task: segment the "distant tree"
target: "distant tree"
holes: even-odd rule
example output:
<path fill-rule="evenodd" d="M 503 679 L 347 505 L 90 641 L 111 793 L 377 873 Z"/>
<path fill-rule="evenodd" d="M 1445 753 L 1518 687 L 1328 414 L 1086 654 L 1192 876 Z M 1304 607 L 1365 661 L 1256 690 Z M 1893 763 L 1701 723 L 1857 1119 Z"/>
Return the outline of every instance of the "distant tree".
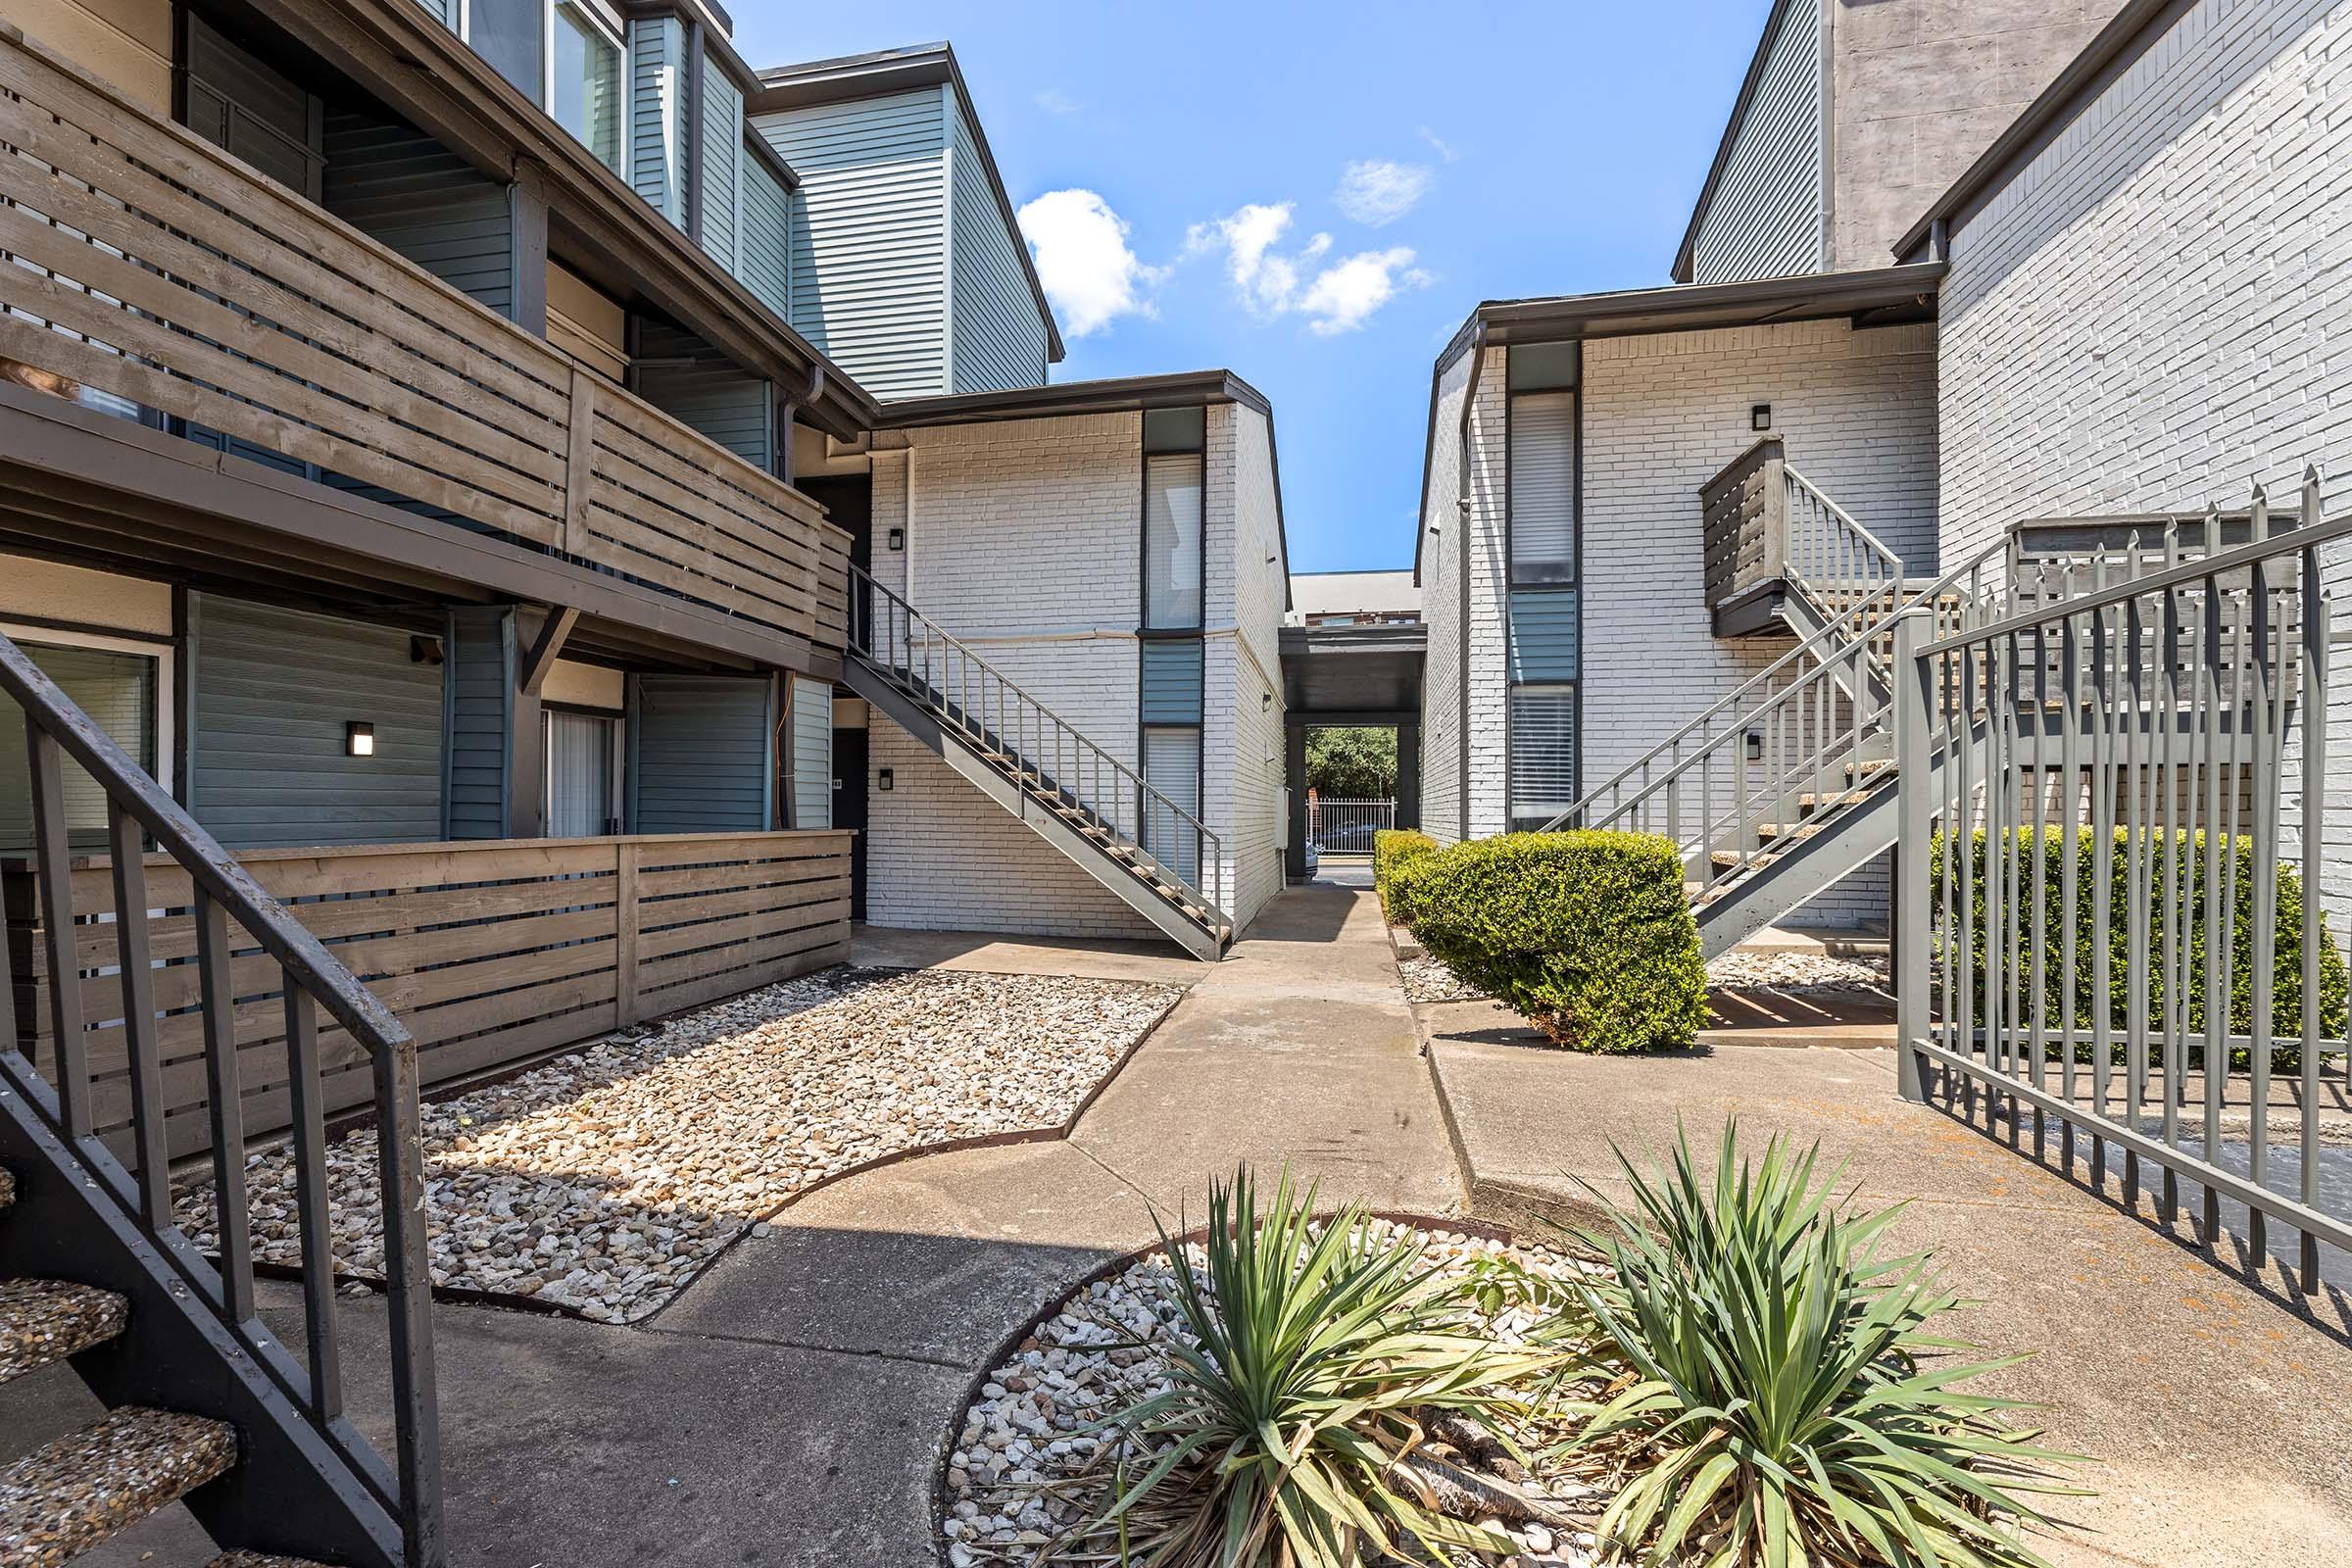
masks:
<path fill-rule="evenodd" d="M 1396 736 L 1393 729 L 1377 727 L 1328 727 L 1309 730 L 1306 741 L 1306 783 L 1326 799 L 1385 799 L 1394 794 L 1397 776 Z"/>

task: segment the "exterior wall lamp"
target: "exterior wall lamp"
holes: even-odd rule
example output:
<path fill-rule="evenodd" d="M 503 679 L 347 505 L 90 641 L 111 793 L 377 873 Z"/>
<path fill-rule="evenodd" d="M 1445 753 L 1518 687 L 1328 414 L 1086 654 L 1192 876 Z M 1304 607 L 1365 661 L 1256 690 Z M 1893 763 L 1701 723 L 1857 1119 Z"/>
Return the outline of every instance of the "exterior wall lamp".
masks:
<path fill-rule="evenodd" d="M 880 792 L 892 792 L 894 788 L 894 769 L 887 767 L 878 769 L 877 780 L 877 787 Z"/>
<path fill-rule="evenodd" d="M 1755 432 L 1769 432 L 1773 427 L 1773 415 L 1772 406 L 1768 404 L 1751 405 L 1751 430 Z"/>
<path fill-rule="evenodd" d="M 906 528 L 894 526 L 887 530 L 887 550 L 894 552 L 904 551 L 906 543 Z"/>
<path fill-rule="evenodd" d="M 375 741 L 371 722 L 353 720 L 345 724 L 345 750 L 347 756 L 358 758 L 369 758 L 375 755 Z"/>

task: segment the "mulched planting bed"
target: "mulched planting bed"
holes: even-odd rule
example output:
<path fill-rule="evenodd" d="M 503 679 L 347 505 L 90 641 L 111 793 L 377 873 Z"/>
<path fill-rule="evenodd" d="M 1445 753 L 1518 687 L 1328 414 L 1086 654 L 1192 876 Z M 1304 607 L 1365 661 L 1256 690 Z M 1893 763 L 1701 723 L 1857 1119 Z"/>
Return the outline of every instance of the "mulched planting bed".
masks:
<path fill-rule="evenodd" d="M 1159 1346 L 1185 1333 L 1167 1255 L 1158 1251 L 1078 1291 L 990 1372 L 954 1437 L 943 1486 L 941 1535 L 951 1568 L 996 1568 L 1000 1565 L 1090 1565 L 1116 1562 L 1115 1539 L 1073 1541 L 1072 1534 L 1107 1506 L 1116 1471 L 1111 1440 L 1091 1429 L 1105 1416 L 1167 1389 Z M 1584 1265 L 1546 1249 L 1415 1226 L 1430 1260 L 1448 1273 L 1466 1273 L 1481 1259 L 1510 1255 L 1539 1275 L 1558 1280 Z M 1525 1550 L 1509 1562 L 1579 1568 L 1595 1561 L 1591 1533 L 1530 1525 L 1514 1530 Z M 1557 1501 L 1563 1512 L 1591 1519 L 1606 1505 L 1607 1494 L 1573 1476 L 1551 1473 L 1522 1484 L 1525 1491 Z M 1507 1307 L 1480 1322 L 1499 1340 L 1516 1344 L 1534 1324 L 1526 1308 Z M 1124 1455 L 1130 1483 L 1150 1465 L 1139 1447 Z M 1396 1234 L 1405 1226 L 1374 1220 L 1374 1234 Z M 1524 1432 L 1531 1447 L 1555 1434 Z M 1197 1271 L 1204 1262 L 1197 1245 L 1192 1253 Z M 1464 1556 L 1464 1564 L 1506 1560 Z"/>
<path fill-rule="evenodd" d="M 801 978 L 688 1013 L 637 1038 L 613 1037 L 510 1079 L 423 1107 L 433 1284 L 528 1298 L 601 1321 L 633 1322 L 664 1305 L 721 1250 L 802 1192 L 854 1167 L 920 1148 L 1061 1126 L 1182 993 L 1177 988 L 1103 980 L 843 967 Z M 380 1279 L 383 1263 L 374 1131 L 363 1129 L 329 1146 L 335 1257 L 338 1273 Z M 246 1170 L 255 1251 L 263 1262 L 299 1265 L 298 1215 L 291 1153 L 283 1147 L 251 1154 Z M 201 1247 L 213 1243 L 210 1182 L 180 1194 L 177 1218 Z"/>

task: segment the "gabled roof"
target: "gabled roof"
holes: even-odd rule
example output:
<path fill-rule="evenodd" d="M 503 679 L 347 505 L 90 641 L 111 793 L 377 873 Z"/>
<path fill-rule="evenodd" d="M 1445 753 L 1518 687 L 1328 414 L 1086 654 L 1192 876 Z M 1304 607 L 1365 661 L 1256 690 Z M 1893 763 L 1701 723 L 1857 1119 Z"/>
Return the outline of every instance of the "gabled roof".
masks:
<path fill-rule="evenodd" d="M 1695 244 L 1704 217 L 1731 160 L 1740 128 L 1766 70 L 1769 57 L 1788 9 L 1786 0 L 1775 0 L 1727 121 L 1717 150 L 1669 272 L 1676 283 L 1690 283 L 1693 272 Z"/>
<path fill-rule="evenodd" d="M 1964 224 L 2191 8 L 2195 0 L 2130 0 L 2010 126 L 1967 170 L 1894 246 L 1894 256 L 1906 260 L 1927 256 L 1939 228 L 1945 237 Z"/>
<path fill-rule="evenodd" d="M 1425 540 L 1439 386 L 1446 369 L 1473 345 L 1571 341 L 1844 318 L 1866 325 L 1934 318 L 1937 285 L 1947 270 L 1942 262 L 1922 262 L 1872 270 L 1796 274 L 1788 277 L 1483 302 L 1473 310 L 1433 365 L 1413 567 L 1418 582 Z"/>
<path fill-rule="evenodd" d="M 746 95 L 745 114 L 750 115 L 882 96 L 950 83 L 977 149 L 1002 219 L 1047 330 L 1049 363 L 1060 363 L 1067 353 L 1058 326 L 952 46 L 944 41 L 802 63 L 760 71 L 757 88 Z"/>

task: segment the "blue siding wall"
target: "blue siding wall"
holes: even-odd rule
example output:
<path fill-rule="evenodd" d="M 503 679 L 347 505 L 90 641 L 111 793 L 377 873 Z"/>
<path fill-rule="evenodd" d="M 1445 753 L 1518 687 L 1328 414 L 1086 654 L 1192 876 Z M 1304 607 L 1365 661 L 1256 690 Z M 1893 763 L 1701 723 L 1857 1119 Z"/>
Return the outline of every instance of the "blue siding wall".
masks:
<path fill-rule="evenodd" d="M 629 772 L 626 805 L 630 832 L 647 834 L 766 830 L 770 825 L 773 796 L 769 747 L 772 684 L 763 676 L 631 675 L 627 734 Z"/>
<path fill-rule="evenodd" d="M 1826 180 L 1823 152 L 1827 93 L 1823 64 L 1824 0 L 1779 0 L 1764 68 L 1693 242 L 1692 280 L 1700 284 L 1800 274 L 1826 267 L 1824 223 Z"/>
<path fill-rule="evenodd" d="M 742 96 L 721 66 L 711 61 L 703 74 L 702 124 L 700 128 L 705 188 L 700 199 L 703 248 L 731 272 L 739 270 L 737 236 L 737 209 L 743 134 Z"/>
<path fill-rule="evenodd" d="M 688 358 L 694 363 L 675 367 L 642 366 L 637 370 L 637 390 L 647 401 L 758 466 L 769 468 L 772 413 L 770 383 L 736 368 L 730 360 L 696 336 L 649 321 L 640 328 L 640 357 L 649 360 Z"/>
<path fill-rule="evenodd" d="M 368 112 L 330 111 L 325 123 L 324 207 L 494 311 L 510 314 L 513 296 L 513 219 L 506 187 L 481 174 L 428 135 Z"/>
<path fill-rule="evenodd" d="M 743 185 L 738 274 L 751 291 L 781 318 L 790 318 L 790 271 L 792 208 L 790 194 L 761 159 L 746 154 L 742 162 Z"/>
<path fill-rule="evenodd" d="M 753 123 L 802 178 L 794 199 L 790 323 L 871 391 L 884 399 L 944 393 L 948 388 L 947 192 L 948 90 L 945 86 L 858 101 L 756 116 Z"/>
<path fill-rule="evenodd" d="M 453 839 L 487 839 L 509 837 L 509 737 L 514 718 L 514 616 L 512 610 L 494 607 L 463 607 L 450 612 L 446 652 L 447 835 Z"/>
<path fill-rule="evenodd" d="M 191 673 L 188 801 L 197 819 L 232 849 L 438 840 L 443 834 L 443 669 L 412 658 L 412 635 L 406 631 L 192 592 L 189 597 Z M 352 719 L 373 724 L 375 756 L 347 757 L 345 724 Z"/>
<path fill-rule="evenodd" d="M 1141 706 L 1144 724 L 1200 724 L 1203 710 L 1203 645 L 1198 638 L 1179 640 L 1146 640 L 1142 645 Z"/>
<path fill-rule="evenodd" d="M 1520 590 L 1509 596 L 1509 678 L 1514 682 L 1572 682 L 1579 678 L 1578 596 L 1575 590 Z"/>
<path fill-rule="evenodd" d="M 680 135 L 684 81 L 684 28 L 674 17 L 632 21 L 628 32 L 630 88 L 629 145 L 625 166 L 632 186 L 671 222 L 685 226 L 684 192 L 686 161 Z"/>
<path fill-rule="evenodd" d="M 952 210 L 953 272 L 951 391 L 960 393 L 1043 385 L 1046 371 L 1047 327 L 1021 263 L 1022 236 L 1008 228 L 965 113 L 953 115 Z"/>

